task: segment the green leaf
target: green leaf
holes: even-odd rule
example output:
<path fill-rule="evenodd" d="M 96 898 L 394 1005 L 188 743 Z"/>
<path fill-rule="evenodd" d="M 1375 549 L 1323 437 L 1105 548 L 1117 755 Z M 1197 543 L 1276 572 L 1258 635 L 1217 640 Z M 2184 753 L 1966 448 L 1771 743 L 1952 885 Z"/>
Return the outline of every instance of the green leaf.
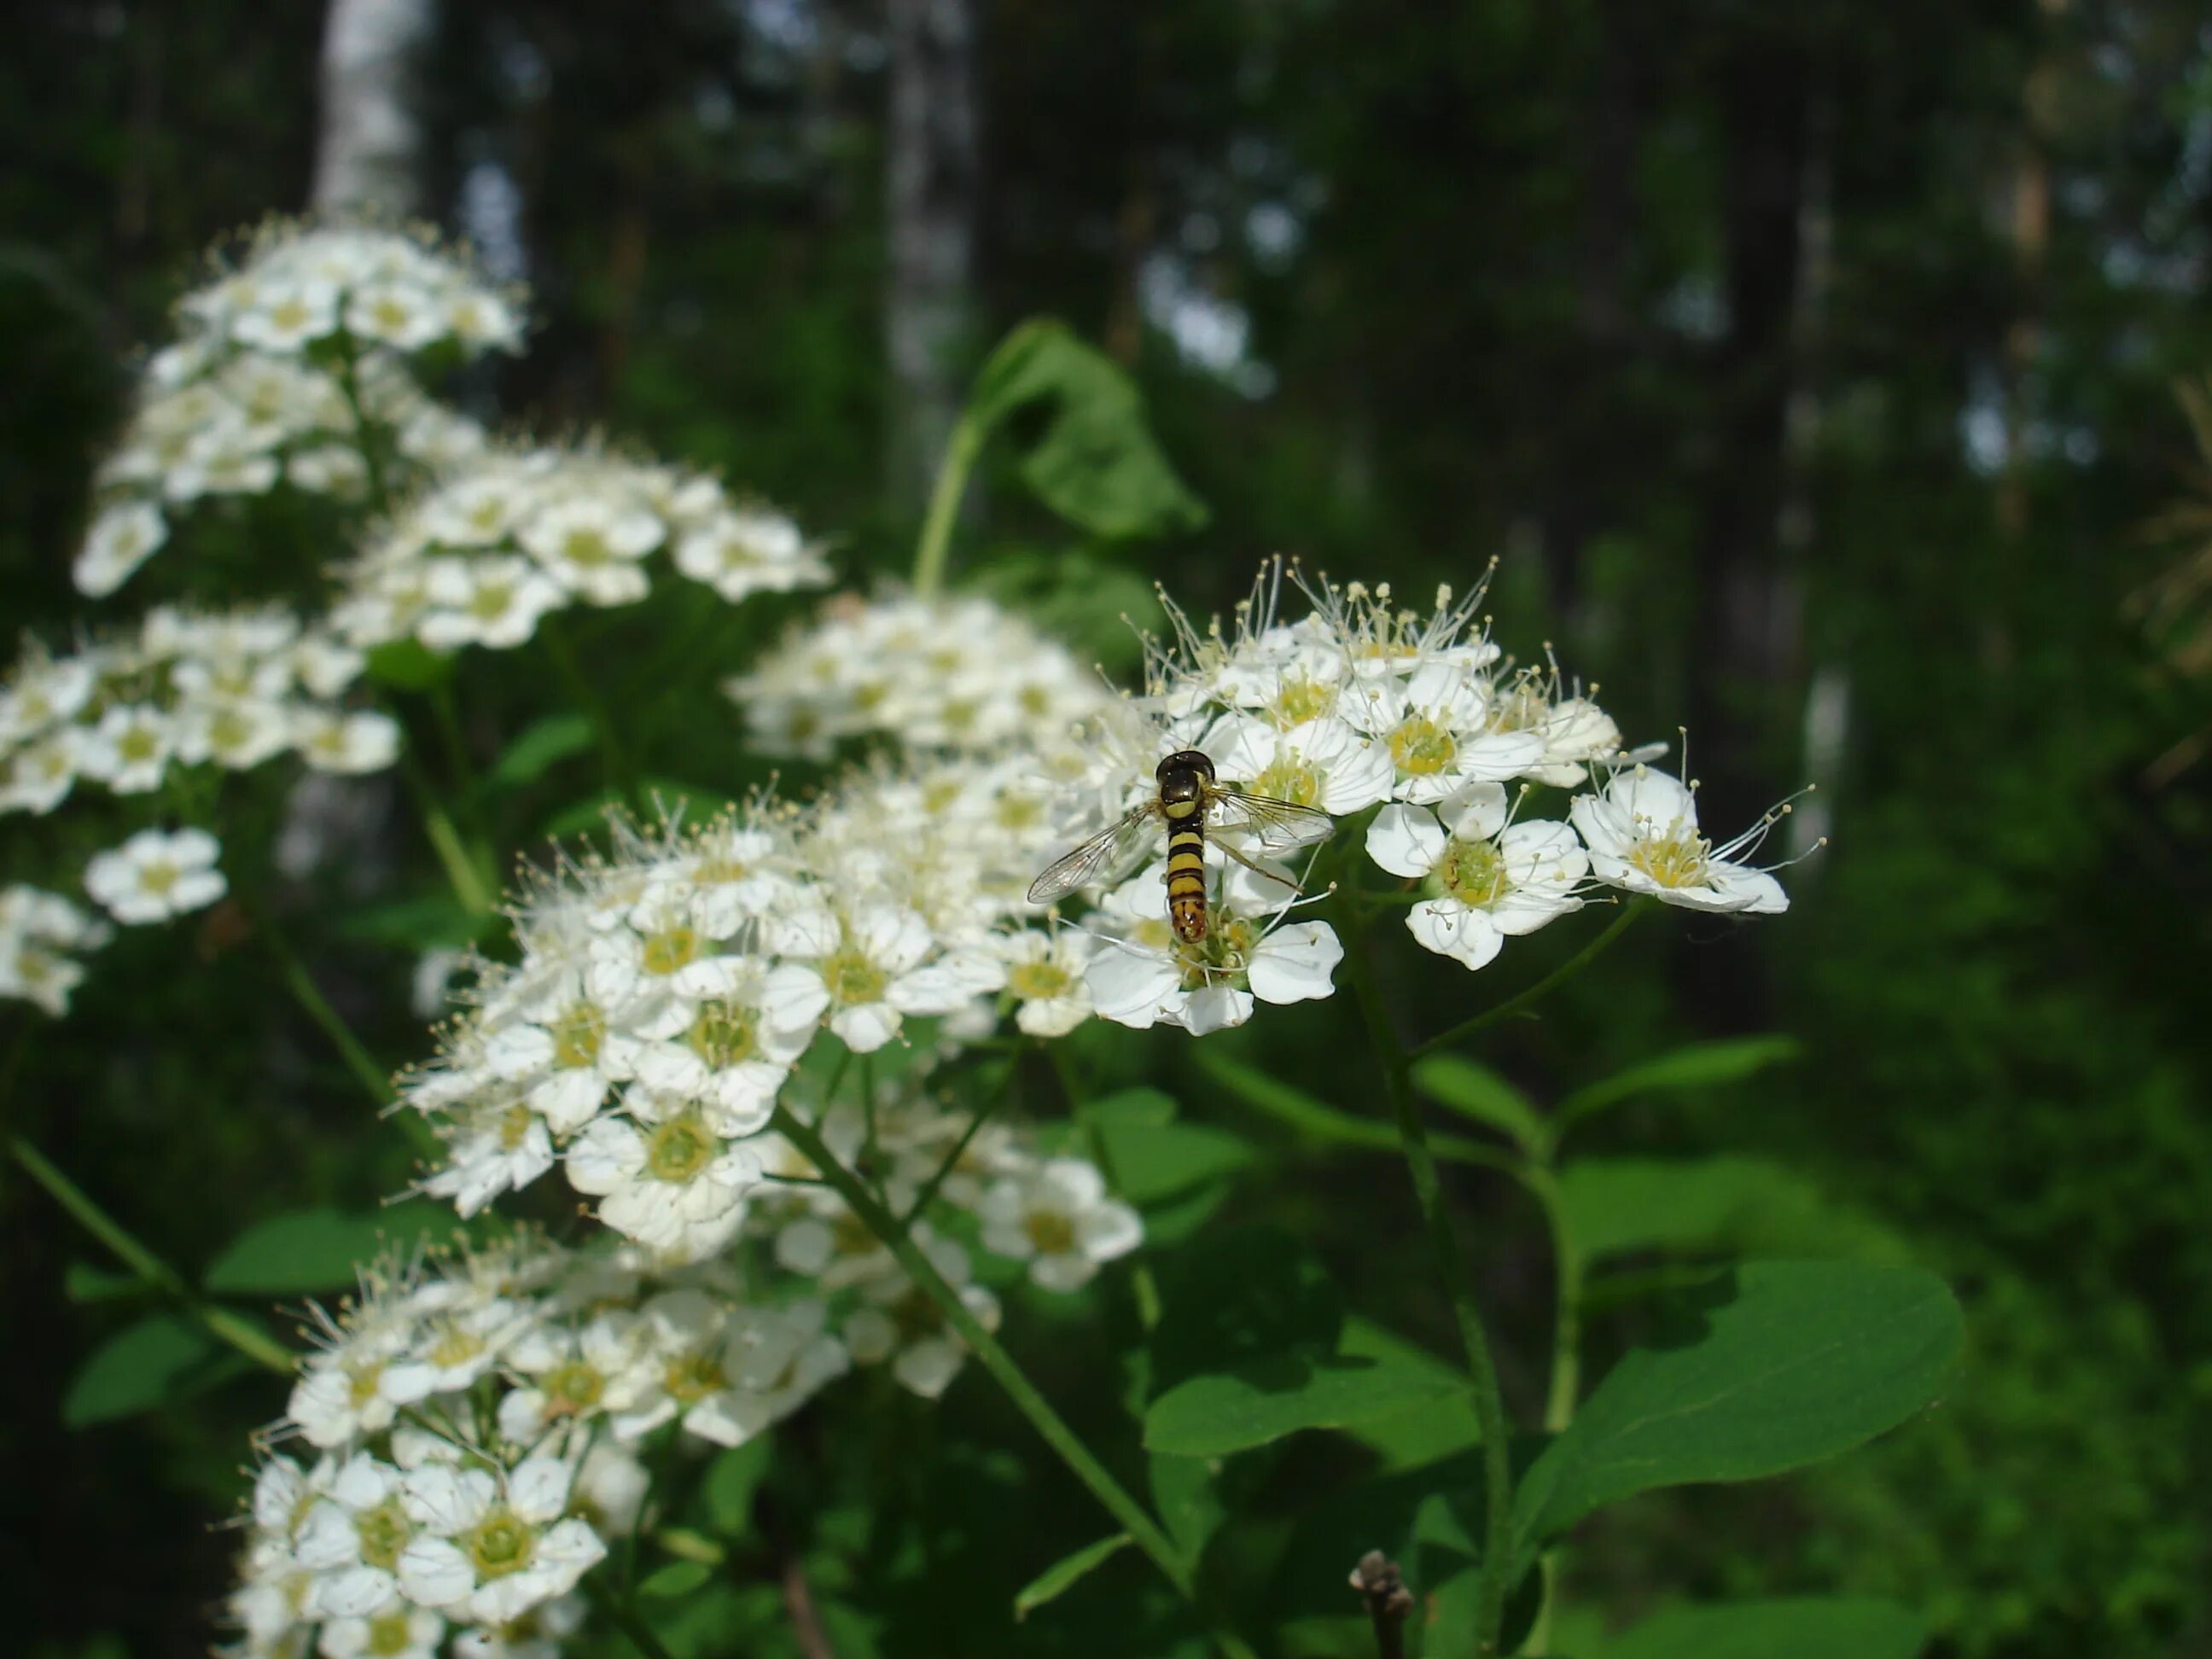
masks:
<path fill-rule="evenodd" d="M 1413 1079 L 1420 1090 L 1443 1104 L 1502 1133 L 1530 1153 L 1540 1156 L 1550 1139 L 1551 1131 L 1528 1097 L 1492 1069 L 1455 1054 L 1442 1054 L 1421 1059 L 1413 1068 Z"/>
<path fill-rule="evenodd" d="M 1344 1354 L 1370 1358 L 1404 1368 L 1424 1370 L 1457 1393 L 1457 1398 L 1429 1399 L 1405 1411 L 1347 1426 L 1351 1436 L 1382 1454 L 1385 1471 L 1427 1464 L 1480 1443 L 1480 1431 L 1468 1386 L 1460 1370 L 1422 1348 L 1368 1321 L 1353 1316 L 1346 1322 L 1340 1351 Z"/>
<path fill-rule="evenodd" d="M 1200 1457 L 1222 1455 L 1257 1446 L 1306 1428 L 1340 1428 L 1392 1416 L 1464 1394 L 1466 1385 L 1457 1378 L 1440 1377 L 1430 1368 L 1353 1355 L 1310 1357 L 1287 1352 L 1241 1364 L 1228 1370 L 1192 1377 L 1164 1393 L 1148 1407 L 1144 1422 L 1144 1444 L 1152 1451 Z"/>
<path fill-rule="evenodd" d="M 1079 1122 L 1093 1128 L 1110 1126 L 1161 1127 L 1175 1121 L 1178 1110 L 1177 1102 L 1164 1091 L 1150 1087 L 1133 1087 L 1106 1095 L 1077 1108 L 1073 1115 Z"/>
<path fill-rule="evenodd" d="M 1243 1169 L 1253 1160 L 1253 1151 L 1243 1139 L 1225 1131 L 1197 1124 L 1117 1122 L 1099 1125 L 1097 1133 L 1117 1191 L 1130 1202 L 1143 1206 L 1177 1196 L 1195 1187 Z"/>
<path fill-rule="evenodd" d="M 1577 1159 L 1568 1164 L 1559 1176 L 1559 1196 L 1575 1240 L 1589 1258 L 1647 1249 L 1687 1250 L 1720 1248 L 1801 1254 L 1836 1252 L 1875 1256 L 1894 1255 L 1895 1243 L 1872 1219 L 1829 1200 L 1811 1183 L 1782 1164 L 1757 1158 L 1725 1156 L 1696 1159 Z"/>
<path fill-rule="evenodd" d="M 1206 509 L 1183 485 L 1151 434 L 1135 386 L 1112 361 L 1080 341 L 1063 323 L 1036 319 L 1017 328 L 994 353 L 977 379 L 967 417 L 977 428 L 988 431 L 1028 404 L 1049 402 L 1047 421 L 1021 463 L 1021 475 L 1033 492 L 1053 511 L 1084 530 L 1102 537 L 1127 538 L 1199 527 L 1207 518 Z"/>
<path fill-rule="evenodd" d="M 373 648 L 366 655 L 365 673 L 371 680 L 404 690 L 417 691 L 428 690 L 451 677 L 455 669 L 453 654 L 435 653 L 412 639 L 398 641 Z"/>
<path fill-rule="evenodd" d="M 80 1366 L 68 1387 L 62 1403 L 62 1419 L 70 1427 L 82 1427 L 145 1410 L 162 1402 L 187 1372 L 213 1355 L 216 1345 L 199 1326 L 179 1316 L 163 1314 L 139 1320 L 101 1342 Z"/>
<path fill-rule="evenodd" d="M 485 787 L 494 790 L 515 789 L 536 781 L 560 761 L 589 748 L 595 738 L 591 721 L 578 714 L 563 714 L 543 718 L 526 729 L 508 745 L 485 775 Z"/>
<path fill-rule="evenodd" d="M 726 1536 L 739 1536 L 750 1528 L 754 1495 L 770 1463 L 770 1440 L 766 1437 L 759 1437 L 719 1454 L 710 1466 L 704 1484 L 704 1502 L 715 1530 Z"/>
<path fill-rule="evenodd" d="M 1226 1517 L 1227 1510 L 1214 1486 L 1218 1467 L 1207 1460 L 1156 1453 L 1149 1459 L 1149 1480 L 1154 1504 L 1170 1535 L 1188 1559 L 1195 1561 L 1208 1540 Z"/>
<path fill-rule="evenodd" d="M 1401 1150 L 1395 1126 L 1382 1119 L 1359 1117 L 1327 1104 L 1261 1069 L 1220 1054 L 1202 1052 L 1195 1057 L 1200 1070 L 1234 1097 L 1286 1124 L 1312 1140 L 1361 1146 L 1381 1152 L 1397 1153 Z M 1440 1159 L 1501 1169 L 1520 1169 L 1523 1161 L 1513 1154 L 1457 1135 L 1431 1134 L 1431 1151 Z"/>
<path fill-rule="evenodd" d="M 1532 1466 L 1516 1494 L 1516 1545 L 1526 1553 L 1609 1501 L 1660 1486 L 1765 1477 L 1844 1451 L 1900 1423 L 1933 1399 L 1956 1361 L 1964 1336 L 1958 1305 L 1942 1280 L 1921 1270 L 1849 1261 L 1754 1262 L 1677 1304 L 1676 1316 L 1654 1345 L 1632 1350 L 1602 1380 L 1575 1419 Z"/>
<path fill-rule="evenodd" d="M 1557 1119 L 1560 1127 L 1640 1094 L 1714 1086 L 1737 1081 L 1772 1066 L 1796 1060 L 1802 1051 L 1796 1039 L 1786 1036 L 1769 1035 L 1692 1043 L 1634 1066 L 1571 1094 L 1559 1103 Z"/>
<path fill-rule="evenodd" d="M 366 908 L 343 915 L 337 920 L 337 929 L 346 939 L 418 951 L 442 946 L 458 946 L 472 942 L 495 917 L 477 916 L 443 894 L 405 899 Z"/>
<path fill-rule="evenodd" d="M 1062 1559 L 1020 1590 L 1014 1598 L 1013 1609 L 1017 1621 L 1025 1619 L 1030 1613 L 1055 1599 L 1080 1579 L 1133 1541 L 1128 1534 L 1120 1533 L 1097 1541 Z"/>
<path fill-rule="evenodd" d="M 687 1595 L 705 1584 L 711 1576 L 710 1568 L 697 1561 L 680 1560 L 665 1564 L 647 1575 L 638 1585 L 637 1593 L 643 1597 L 665 1599 Z"/>
<path fill-rule="evenodd" d="M 127 1298 L 145 1294 L 149 1288 L 146 1281 L 133 1273 L 118 1273 L 80 1262 L 70 1262 L 64 1273 L 64 1292 L 68 1300 L 77 1304 L 89 1304 Z"/>
<path fill-rule="evenodd" d="M 1875 1599 L 1802 1598 L 1699 1607 L 1680 1607 L 1661 1611 L 1598 1649 L 1595 1659 L 1771 1659 L 1784 1654 L 1790 1659 L 1916 1659 L 1929 1636 L 1924 1620 L 1905 1609 Z"/>
<path fill-rule="evenodd" d="M 459 1224 L 452 1210 L 428 1201 L 402 1204 L 376 1212 L 355 1215 L 323 1206 L 283 1213 L 254 1224 L 232 1241 L 208 1268 L 203 1281 L 209 1291 L 237 1295 L 280 1295 L 346 1288 L 356 1284 L 357 1266 L 372 1259 L 388 1245 L 403 1252 L 424 1234 L 450 1232 Z"/>

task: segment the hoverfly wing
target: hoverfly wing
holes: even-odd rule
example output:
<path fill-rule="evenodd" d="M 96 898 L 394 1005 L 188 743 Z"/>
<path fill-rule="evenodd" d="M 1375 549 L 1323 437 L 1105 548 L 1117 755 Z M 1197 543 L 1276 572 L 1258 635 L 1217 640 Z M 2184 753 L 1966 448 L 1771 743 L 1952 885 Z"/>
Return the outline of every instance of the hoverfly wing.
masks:
<path fill-rule="evenodd" d="M 1157 802 L 1147 802 L 1132 810 L 1120 821 L 1085 841 L 1042 872 L 1028 889 L 1027 902 L 1041 905 L 1051 903 L 1106 874 L 1126 867 L 1141 849 L 1158 815 Z"/>
<path fill-rule="evenodd" d="M 1335 831 L 1335 820 L 1325 811 L 1271 797 L 1250 793 L 1231 786 L 1215 786 L 1215 808 L 1211 821 L 1214 828 L 1243 832 L 1249 840 L 1252 850 L 1263 856 L 1279 857 L 1326 840 Z"/>

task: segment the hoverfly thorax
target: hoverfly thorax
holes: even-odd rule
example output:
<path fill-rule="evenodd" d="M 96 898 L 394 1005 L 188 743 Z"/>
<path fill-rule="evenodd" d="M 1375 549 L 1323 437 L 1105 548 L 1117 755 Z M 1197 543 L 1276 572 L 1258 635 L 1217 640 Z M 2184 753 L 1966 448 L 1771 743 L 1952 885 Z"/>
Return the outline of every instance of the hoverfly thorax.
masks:
<path fill-rule="evenodd" d="M 1215 771 L 1211 759 L 1200 750 L 1187 750 L 1170 755 L 1160 762 L 1156 772 L 1160 805 L 1170 819 L 1188 818 L 1197 813 L 1204 799 L 1206 787 L 1215 781 Z"/>

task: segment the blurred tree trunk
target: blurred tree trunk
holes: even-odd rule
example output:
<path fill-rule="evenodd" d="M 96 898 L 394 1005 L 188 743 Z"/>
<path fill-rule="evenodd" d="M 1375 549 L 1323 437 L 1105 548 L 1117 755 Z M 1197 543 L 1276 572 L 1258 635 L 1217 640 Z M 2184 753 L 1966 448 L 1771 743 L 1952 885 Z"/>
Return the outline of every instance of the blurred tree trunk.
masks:
<path fill-rule="evenodd" d="M 886 8 L 891 52 L 886 195 L 890 271 L 886 307 L 886 342 L 892 382 L 889 480 L 894 500 L 916 503 L 925 495 L 958 412 L 961 391 L 957 356 L 969 325 L 979 174 L 973 0 L 890 0 Z"/>
<path fill-rule="evenodd" d="M 321 114 L 313 198 L 314 208 L 328 213 L 373 209 L 397 219 L 421 212 L 423 141 L 418 104 L 419 73 L 434 21 L 434 0 L 330 0 L 320 68 Z"/>

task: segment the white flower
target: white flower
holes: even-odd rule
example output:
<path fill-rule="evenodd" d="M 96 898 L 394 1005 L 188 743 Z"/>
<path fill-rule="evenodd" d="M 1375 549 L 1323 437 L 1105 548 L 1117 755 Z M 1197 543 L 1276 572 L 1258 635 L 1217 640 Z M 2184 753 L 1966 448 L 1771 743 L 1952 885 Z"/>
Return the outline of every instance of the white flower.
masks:
<path fill-rule="evenodd" d="M 316 771 L 356 775 L 382 770 L 395 763 L 401 740 L 398 723 L 384 714 L 371 710 L 346 711 L 303 708 L 294 710 L 291 737 L 303 760 Z"/>
<path fill-rule="evenodd" d="M 99 599 L 114 592 L 165 542 L 167 525 L 156 503 L 142 501 L 118 504 L 102 512 L 91 526 L 72 569 L 73 580 L 82 593 Z"/>
<path fill-rule="evenodd" d="M 1096 937 L 1068 928 L 1051 933 L 1027 929 L 993 938 L 991 947 L 1005 964 L 1005 990 L 1017 1001 L 1016 1024 L 1024 1033 L 1038 1037 L 1061 1037 L 1090 1018 L 1094 1012 L 1085 980 L 1085 971 L 1099 945 Z"/>
<path fill-rule="evenodd" d="M 335 331 L 338 322 L 338 290 L 331 282 L 312 277 L 259 285 L 250 302 L 230 319 L 229 331 L 239 342 L 265 352 L 292 353 Z"/>
<path fill-rule="evenodd" d="M 433 606 L 416 625 L 417 638 L 433 649 L 447 650 L 477 642 L 498 650 L 520 646 L 532 637 L 541 617 L 568 603 L 564 589 L 528 561 L 515 556 L 439 561 L 430 569 L 426 591 Z"/>
<path fill-rule="evenodd" d="M 654 1342 L 610 1394 L 617 1433 L 632 1439 L 679 1415 L 686 1431 L 723 1446 L 739 1444 L 779 1421 L 848 1368 L 844 1346 L 823 1332 L 824 1310 L 821 1303 L 807 1299 L 781 1310 L 730 1309 L 698 1290 L 679 1290 L 655 1297 L 643 1310 Z"/>
<path fill-rule="evenodd" d="M 355 335 L 406 351 L 417 350 L 444 337 L 447 330 L 448 313 L 430 292 L 413 283 L 398 280 L 372 283 L 356 289 L 349 299 L 344 313 L 345 326 Z"/>
<path fill-rule="evenodd" d="M 436 1613 L 395 1599 L 388 1607 L 366 1616 L 331 1618 L 323 1625 L 315 1650 L 325 1659 L 434 1659 L 447 1627 L 445 1620 Z"/>
<path fill-rule="evenodd" d="M 1219 777 L 1243 784 L 1254 793 L 1324 811 L 1339 817 L 1353 814 L 1389 798 L 1395 779 L 1391 753 L 1385 744 L 1367 741 L 1346 721 L 1329 716 L 1280 732 L 1249 717 L 1231 717 L 1210 732 L 1201 747 L 1214 758 Z"/>
<path fill-rule="evenodd" d="M 732 508 L 720 512 L 681 536 L 675 548 L 674 561 L 681 574 L 712 586 L 724 600 L 735 603 L 757 591 L 782 592 L 825 580 L 829 572 L 818 556 L 807 546 L 797 525 L 783 514 L 759 508 Z"/>
<path fill-rule="evenodd" d="M 387 1607 L 398 1591 L 396 1571 L 401 1553 L 416 1528 L 403 1500 L 402 1471 L 363 1452 L 350 1458 L 337 1471 L 326 1495 L 313 1503 L 300 1529 L 295 1552 L 300 1562 L 319 1574 L 312 1596 L 314 1610 L 328 1617 L 362 1618 Z"/>
<path fill-rule="evenodd" d="M 767 988 L 767 1013 L 786 1029 L 798 1028 L 828 1011 L 830 1028 L 854 1052 L 866 1054 L 882 1048 L 896 1036 L 905 1014 L 949 1013 L 975 994 L 972 981 L 942 964 L 922 967 L 936 945 L 927 925 L 913 911 L 884 902 L 859 905 L 822 943 L 830 946 L 807 961 L 791 964 L 803 970 Z"/>
<path fill-rule="evenodd" d="M 100 781 L 117 794 L 145 793 L 158 787 L 174 748 L 174 733 L 170 721 L 158 709 L 144 704 L 118 704 L 107 708 L 96 726 L 85 735 L 78 753 L 78 767 L 83 775 Z"/>
<path fill-rule="evenodd" d="M 521 1189 L 550 1170 L 556 1158 L 548 1124 L 521 1101 L 495 1099 L 480 1103 L 455 1123 L 439 1128 L 446 1141 L 444 1164 L 421 1180 L 421 1191 L 450 1200 L 463 1217 L 473 1216 L 503 1192 Z"/>
<path fill-rule="evenodd" d="M 84 977 L 84 969 L 74 954 L 95 949 L 106 941 L 111 930 L 62 896 L 21 884 L 0 890 L 0 997 L 30 1001 L 52 1018 L 66 1013 L 70 995 Z"/>
<path fill-rule="evenodd" d="M 138 833 L 117 848 L 96 854 L 88 864 L 84 879 L 87 891 L 119 921 L 130 924 L 155 923 L 204 908 L 224 895 L 228 883 L 216 865 L 221 844 L 204 830 L 190 828 L 168 834 L 152 829 Z"/>
<path fill-rule="evenodd" d="M 5 784 L 0 787 L 0 810 L 28 811 L 40 815 L 49 811 L 68 795 L 76 779 L 82 744 L 76 732 L 65 730 L 26 745 L 10 758 Z"/>
<path fill-rule="evenodd" d="M 1028 1261 L 1030 1279 L 1047 1289 L 1073 1291 L 1089 1282 L 1101 1264 L 1133 1251 L 1142 1240 L 1142 1223 L 1130 1206 L 1105 1194 L 1103 1180 L 1096 1167 L 1080 1159 L 1060 1158 L 1048 1161 L 1029 1174 L 1001 1180 L 984 1196 L 981 1210 L 983 1247 L 997 1254 Z"/>
<path fill-rule="evenodd" d="M 1474 782 L 1512 778 L 1544 763 L 1545 742 L 1532 732 L 1490 730 L 1489 684 L 1458 662 L 1425 662 L 1407 682 L 1388 678 L 1369 682 L 1344 705 L 1347 721 L 1376 739 L 1395 764 L 1396 798 L 1422 805 L 1439 801 Z"/>
<path fill-rule="evenodd" d="M 659 517 L 641 508 L 594 495 L 577 495 L 555 501 L 534 512 L 520 526 L 517 536 L 525 548 L 564 586 L 596 605 L 615 605 L 643 599 L 650 582 L 638 563 L 662 541 L 665 531 Z"/>
<path fill-rule="evenodd" d="M 533 1456 L 500 1478 L 486 1469 L 434 1464 L 411 1471 L 405 1480 L 406 1510 L 420 1529 L 398 1557 L 398 1577 L 404 1594 L 422 1607 L 453 1610 L 474 1622 L 496 1624 L 510 1621 L 538 1604 L 566 1593 L 606 1554 L 605 1543 L 585 1520 L 563 1518 L 574 1471 L 564 1462 Z"/>
<path fill-rule="evenodd" d="M 1154 865 L 1107 898 L 1102 907 L 1108 918 L 1126 922 L 1127 937 L 1105 939 L 1086 969 L 1086 984 L 1100 1016 L 1141 1030 L 1160 1023 L 1179 1025 L 1196 1035 L 1241 1024 L 1250 1018 L 1255 1000 L 1279 1004 L 1327 997 L 1334 993 L 1333 973 L 1343 950 L 1333 930 L 1324 922 L 1280 923 L 1286 896 L 1240 866 L 1220 876 L 1218 897 L 1209 905 L 1206 936 L 1195 943 L 1177 939 L 1167 924 L 1164 865 Z"/>
<path fill-rule="evenodd" d="M 1503 785 L 1483 782 L 1435 809 L 1395 803 L 1381 810 L 1366 831 L 1366 848 L 1377 865 L 1396 875 L 1423 879 L 1429 896 L 1413 906 L 1406 921 L 1408 929 L 1424 947 L 1479 969 L 1498 956 L 1504 936 L 1527 933 L 1579 907 L 1578 886 L 1589 870 L 1589 859 L 1568 824 L 1548 821 L 1508 822 L 1509 810 Z"/>
<path fill-rule="evenodd" d="M 1572 819 L 1589 850 L 1592 871 L 1599 879 L 1626 890 L 1650 895 L 1668 903 L 1708 912 L 1780 913 L 1788 908 L 1788 896 L 1770 872 L 1732 861 L 1736 854 L 1756 848 L 1784 806 L 1734 840 L 1717 846 L 1698 830 L 1694 791 L 1674 778 L 1640 765 L 1613 775 L 1601 795 L 1578 795 L 1571 806 Z"/>
<path fill-rule="evenodd" d="M 174 736 L 177 757 L 190 765 L 211 760 L 232 771 L 249 769 L 285 749 L 292 742 L 294 728 L 289 713 L 283 704 L 269 701 L 223 698 L 189 703 L 180 712 Z"/>
<path fill-rule="evenodd" d="M 623 1112 L 594 1118 L 569 1148 L 566 1158 L 567 1178 L 579 1192 L 599 1197 L 599 1218 L 617 1231 L 678 1261 L 702 1261 L 729 1241 L 742 1221 L 746 1197 L 761 1178 L 761 1162 L 754 1150 L 719 1135 L 699 1108 L 689 1102 L 634 1088 L 626 1095 Z"/>
<path fill-rule="evenodd" d="M 701 1103 L 717 1132 L 743 1136 L 764 1127 L 783 1084 L 815 1033 L 811 1018 L 793 1028 L 779 1025 L 765 1007 L 777 973 L 792 979 L 799 971 L 788 968 L 769 972 L 749 962 L 734 971 L 726 990 L 699 1000 L 686 1027 L 673 1037 L 641 1043 L 635 1058 L 635 1075 L 646 1088 Z"/>
<path fill-rule="evenodd" d="M 501 1434 L 515 1443 L 532 1444 L 556 1424 L 587 1421 L 605 1413 L 610 1384 L 635 1364 L 648 1333 L 635 1315 L 625 1310 L 611 1310 L 574 1327 L 541 1322 L 520 1336 L 506 1354 L 505 1362 L 528 1381 L 506 1395 L 498 1407 Z"/>

